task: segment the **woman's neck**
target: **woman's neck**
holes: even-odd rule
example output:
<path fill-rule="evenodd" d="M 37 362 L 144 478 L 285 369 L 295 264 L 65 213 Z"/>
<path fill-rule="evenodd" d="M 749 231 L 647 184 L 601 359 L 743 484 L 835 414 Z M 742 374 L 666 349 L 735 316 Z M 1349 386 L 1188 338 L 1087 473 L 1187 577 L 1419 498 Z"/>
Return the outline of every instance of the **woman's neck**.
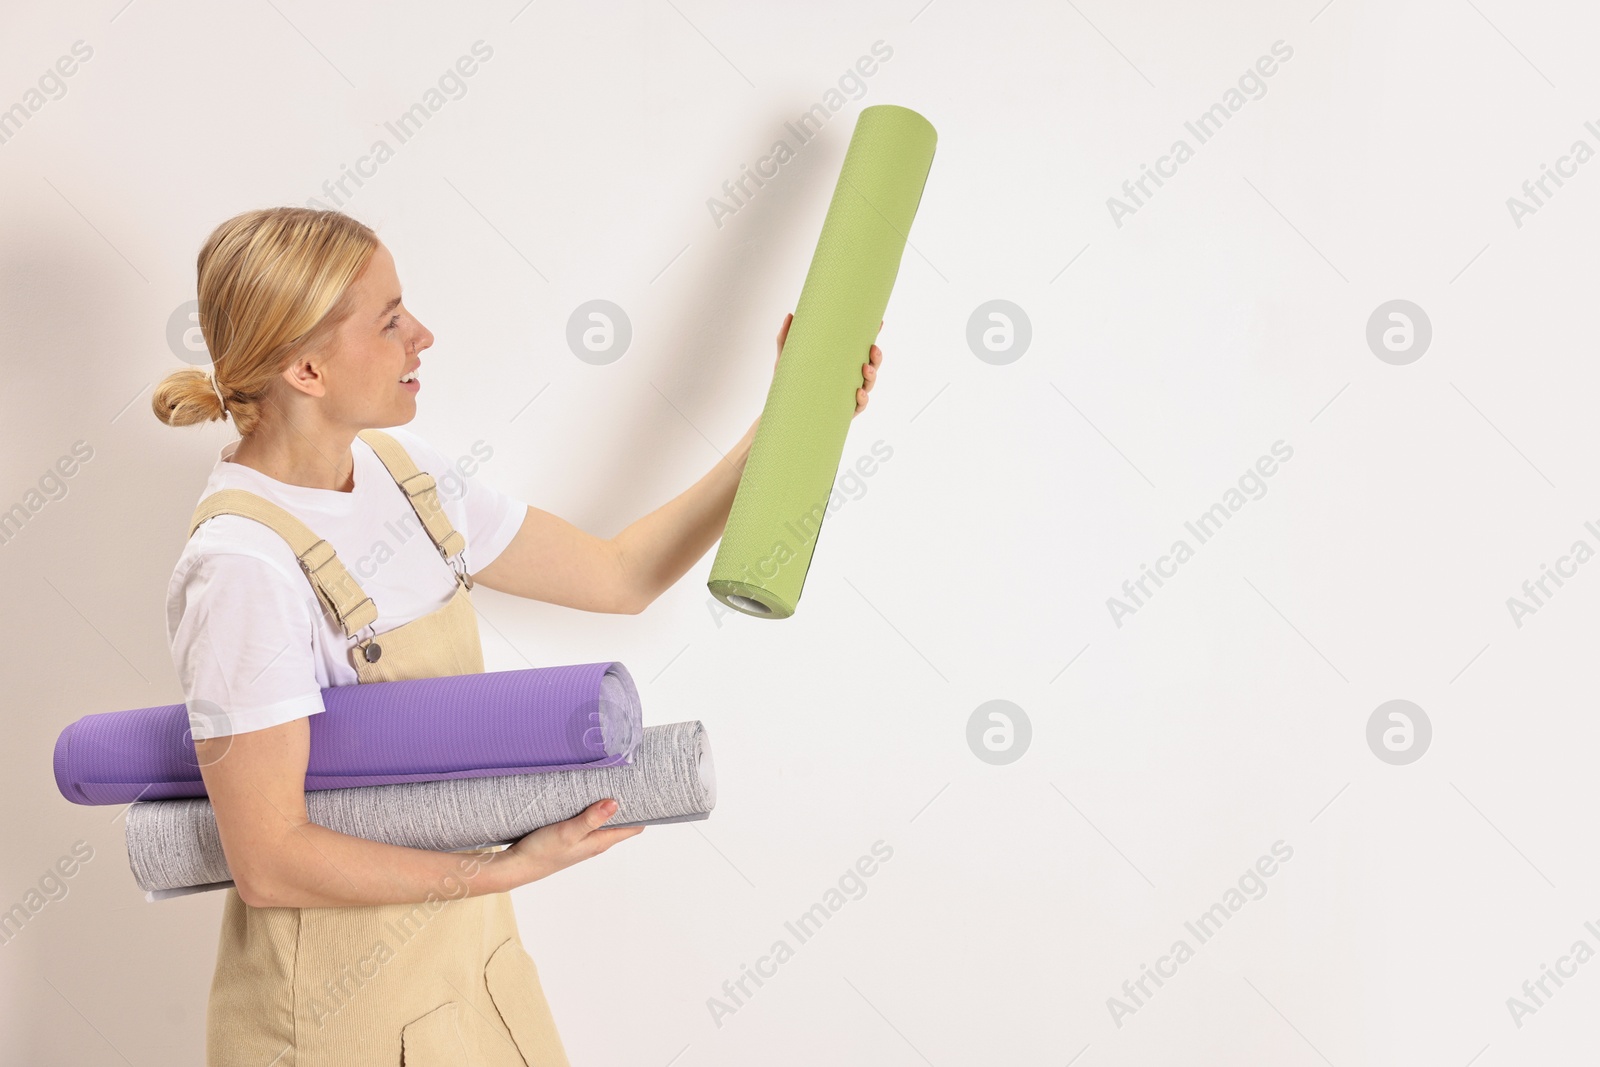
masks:
<path fill-rule="evenodd" d="M 259 425 L 251 434 L 242 438 L 229 460 L 251 468 L 277 481 L 296 486 L 350 493 L 354 489 L 352 434 L 333 431 L 309 434 L 298 428 L 276 433 Z"/>

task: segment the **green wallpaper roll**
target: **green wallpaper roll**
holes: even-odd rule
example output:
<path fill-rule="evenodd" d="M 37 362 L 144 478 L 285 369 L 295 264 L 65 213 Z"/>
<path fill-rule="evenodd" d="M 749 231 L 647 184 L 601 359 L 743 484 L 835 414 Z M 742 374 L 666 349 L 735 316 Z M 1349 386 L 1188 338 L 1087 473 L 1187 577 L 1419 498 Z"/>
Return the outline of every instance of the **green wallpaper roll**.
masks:
<path fill-rule="evenodd" d="M 865 363 L 883 317 L 936 148 L 936 131 L 915 111 L 892 105 L 876 105 L 859 114 L 708 581 L 710 592 L 724 604 L 758 618 L 787 618 L 795 612 L 836 477 Z"/>

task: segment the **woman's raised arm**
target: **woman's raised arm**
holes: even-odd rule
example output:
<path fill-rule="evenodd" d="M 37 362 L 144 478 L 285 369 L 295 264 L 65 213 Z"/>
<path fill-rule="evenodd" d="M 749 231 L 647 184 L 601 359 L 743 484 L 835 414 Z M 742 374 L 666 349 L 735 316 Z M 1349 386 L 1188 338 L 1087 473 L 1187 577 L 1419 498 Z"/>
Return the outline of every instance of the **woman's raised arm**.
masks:
<path fill-rule="evenodd" d="M 518 533 L 502 553 L 473 576 L 476 583 L 531 599 L 596 612 L 637 614 L 680 579 L 722 535 L 760 418 L 756 419 L 736 445 L 690 488 L 608 540 L 591 535 L 558 517 L 530 506 Z M 873 344 L 862 367 L 863 385 L 856 390 L 856 414 L 865 409 L 882 360 L 882 351 Z M 779 359 L 793 316 L 786 316 L 776 337 Z"/>

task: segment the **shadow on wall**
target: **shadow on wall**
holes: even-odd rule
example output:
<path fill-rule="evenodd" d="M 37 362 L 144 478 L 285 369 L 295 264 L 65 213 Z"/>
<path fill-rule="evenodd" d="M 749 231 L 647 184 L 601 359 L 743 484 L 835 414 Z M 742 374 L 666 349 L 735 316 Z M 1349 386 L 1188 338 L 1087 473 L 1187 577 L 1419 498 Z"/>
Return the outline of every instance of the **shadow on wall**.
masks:
<path fill-rule="evenodd" d="M 640 416 L 613 419 L 614 432 L 595 436 L 607 451 L 600 467 L 610 473 L 591 499 L 589 514 L 565 516 L 585 528 L 614 530 L 637 518 L 638 502 L 654 499 L 666 484 L 674 494 L 686 487 L 660 476 L 676 462 L 664 454 L 660 427 L 683 421 L 673 404 L 700 429 L 682 426 L 695 456 L 714 456 L 696 445 L 703 431 L 720 451 L 731 447 L 762 410 L 776 355 L 775 339 L 784 317 L 794 309 L 855 120 L 854 111 L 841 111 L 788 161 L 745 206 L 716 225 L 703 201 L 713 196 L 726 200 L 721 183 L 739 178 L 738 163 L 765 155 L 776 138 L 796 142 L 783 125 L 814 103 L 796 98 L 792 105 L 775 109 L 770 117 L 726 137 L 727 150 L 706 170 L 693 212 L 674 215 L 692 220 L 662 244 L 694 247 L 661 279 L 683 296 L 652 333 L 648 351 L 630 352 L 623 359 L 649 359 L 649 365 L 637 371 Z M 712 427 L 726 426 L 729 419 L 712 414 L 732 407 L 736 429 L 719 438 Z M 760 382 L 756 392 L 747 383 L 752 376 Z M 709 558 L 684 578 L 689 582 Z M 664 401 L 651 382 L 672 400 Z"/>
<path fill-rule="evenodd" d="M 6 1058 L 29 1063 L 119 1061 L 107 1043 L 139 1063 L 153 1050 L 195 1050 L 215 952 L 221 901 L 200 901 L 175 909 L 146 905 L 128 870 L 118 809 L 73 806 L 58 794 L 52 772 L 53 743 L 63 726 L 87 713 L 180 700 L 165 641 L 163 599 L 196 487 L 164 469 L 192 453 L 149 412 L 149 386 L 175 366 L 162 329 L 169 301 L 152 263 L 131 268 L 41 180 L 37 192 L 14 206 L 0 244 L 0 336 L 5 337 L 7 385 L 0 436 L 0 510 L 25 500 L 64 455 L 78 458 L 74 473 L 36 498 L 44 502 L 0 549 L 0 579 L 7 589 L 0 617 L 7 694 L 7 753 L 0 802 L 23 817 L 8 820 L 4 841 L 8 859 L 0 886 L 0 957 L 11 992 L 0 1025 Z M 202 453 L 214 447 L 195 432 L 191 446 Z"/>
<path fill-rule="evenodd" d="M 131 395 L 150 368 L 135 345 L 140 331 L 129 326 L 145 307 L 148 286 L 91 232 L 80 234 L 84 223 L 41 181 L 31 202 L 14 204 L 0 244 L 0 336 L 4 337 L 5 402 L 0 427 L 0 455 L 5 457 L 5 482 L 0 489 L 8 504 L 31 478 L 28 468 L 42 467 L 79 437 L 91 437 L 108 422 L 122 401 L 103 411 L 110 395 Z"/>

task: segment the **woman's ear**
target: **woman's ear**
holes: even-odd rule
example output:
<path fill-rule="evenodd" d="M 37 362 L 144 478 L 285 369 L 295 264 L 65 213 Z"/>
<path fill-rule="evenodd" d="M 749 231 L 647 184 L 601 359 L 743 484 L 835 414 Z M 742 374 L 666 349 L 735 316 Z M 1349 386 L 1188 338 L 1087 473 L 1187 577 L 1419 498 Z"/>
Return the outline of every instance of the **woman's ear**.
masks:
<path fill-rule="evenodd" d="M 281 373 L 281 377 L 286 383 L 288 387 L 308 396 L 322 397 L 326 391 L 325 379 L 320 370 L 320 353 L 301 352 Z"/>

